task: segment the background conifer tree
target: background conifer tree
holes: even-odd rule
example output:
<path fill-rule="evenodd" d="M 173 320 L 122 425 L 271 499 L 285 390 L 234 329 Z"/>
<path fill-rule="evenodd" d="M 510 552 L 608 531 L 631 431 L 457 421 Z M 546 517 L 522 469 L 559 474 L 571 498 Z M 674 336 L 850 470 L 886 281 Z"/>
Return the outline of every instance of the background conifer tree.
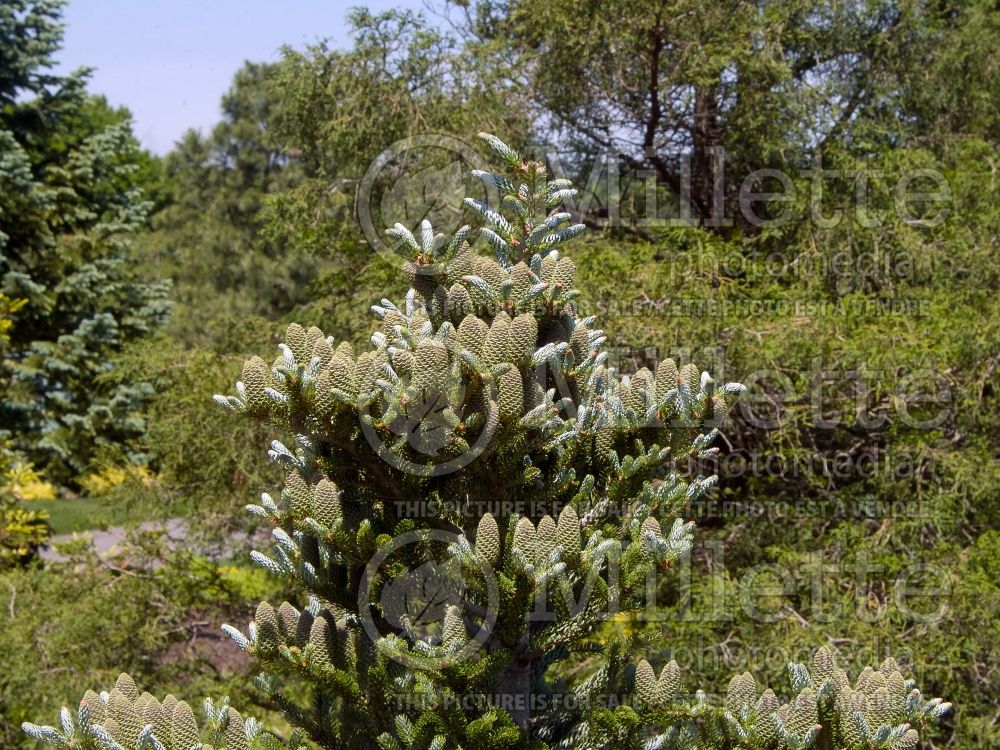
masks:
<path fill-rule="evenodd" d="M 258 215 L 269 196 L 293 188 L 301 174 L 296 160 L 285 153 L 272 125 L 280 108 L 273 81 L 276 65 L 247 63 L 235 75 L 231 86 L 221 100 L 222 119 L 207 135 L 194 130 L 187 131 L 163 161 L 163 178 L 168 204 L 152 218 L 152 232 L 140 238 L 139 247 L 151 270 L 174 281 L 171 296 L 175 308 L 167 330 L 177 338 L 188 342 L 210 337 L 214 320 L 227 316 L 244 319 L 252 315 L 271 317 L 284 314 L 304 302 L 319 270 L 315 258 L 262 237 Z"/>
<path fill-rule="evenodd" d="M 125 387 L 103 387 L 99 377 L 111 368 L 109 358 L 127 342 L 154 330 L 167 316 L 166 285 L 151 286 L 136 279 L 128 266 L 132 236 L 145 223 L 149 204 L 144 201 L 136 175 L 144 160 L 132 135 L 127 112 L 111 110 L 103 100 L 86 94 L 87 70 L 60 77 L 49 72 L 62 39 L 61 2 L 50 0 L 13 0 L 0 9 L 0 291 L 24 300 L 0 375 L 10 386 L 0 412 L 0 432 L 14 437 L 15 445 L 58 481 L 65 481 L 88 466 L 99 444 L 122 445 L 143 431 L 140 407 L 150 388 L 138 382 Z"/>
<path fill-rule="evenodd" d="M 0 569 L 26 561 L 49 536 L 45 513 L 25 508 L 22 503 L 25 494 L 37 496 L 40 488 L 43 493 L 51 488 L 43 482 L 33 470 L 10 451 L 5 443 L 0 443 Z M 19 300 L 12 301 L 0 292 L 0 361 L 5 355 L 13 322 L 12 316 L 24 302 Z M 4 386 L 0 383 L 0 396 L 6 398 Z"/>
<path fill-rule="evenodd" d="M 640 610 L 650 582 L 688 553 L 694 529 L 682 519 L 686 506 L 713 486 L 715 477 L 683 478 L 680 461 L 712 455 L 716 427 L 739 384 L 718 385 L 692 363 L 663 362 L 625 377 L 606 367 L 605 337 L 594 319 L 576 314 L 575 264 L 564 246 L 584 229 L 558 207 L 574 193 L 567 180 L 549 180 L 543 164 L 526 159 L 492 135 L 481 135 L 505 167 L 497 173 L 479 173 L 489 200 L 467 199 L 494 258 L 472 254 L 469 225 L 446 237 L 424 222 L 417 237 L 402 224 L 391 229 L 412 289 L 398 305 L 386 299 L 373 308 L 380 321 L 368 348 L 361 352 L 314 329 L 291 324 L 275 361 L 247 360 L 235 395 L 216 398 L 221 404 L 294 435 L 292 449 L 276 440 L 269 453 L 287 471 L 283 492 L 247 508 L 273 524 L 274 548 L 253 559 L 303 592 L 301 605 L 261 603 L 250 626 L 226 632 L 261 665 L 260 688 L 296 728 L 286 745 L 310 742 L 325 748 L 769 748 L 916 748 L 923 727 L 949 709 L 940 699 L 925 700 L 892 659 L 849 677 L 826 647 L 816 651 L 809 665 L 789 664 L 790 693 L 782 698 L 746 673 L 734 677 L 723 701 L 712 702 L 674 662 L 654 666 L 639 657 L 639 638 L 613 639 L 601 646 L 592 637 L 610 612 Z M 202 727 L 189 705 L 170 696 L 159 702 L 123 674 L 111 691 L 86 694 L 76 717 L 64 709 L 60 729 L 25 724 L 27 734 L 56 746 L 82 748 L 276 747 L 279 741 L 223 702 L 206 701 Z M 585 675 L 565 668 L 597 653 L 600 662 Z"/>

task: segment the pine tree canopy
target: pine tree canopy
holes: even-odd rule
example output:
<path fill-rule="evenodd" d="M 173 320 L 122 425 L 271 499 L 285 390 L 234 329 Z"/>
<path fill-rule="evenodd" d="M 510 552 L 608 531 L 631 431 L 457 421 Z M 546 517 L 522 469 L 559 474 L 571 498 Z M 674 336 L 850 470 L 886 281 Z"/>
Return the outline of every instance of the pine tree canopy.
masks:
<path fill-rule="evenodd" d="M 595 319 L 576 315 L 575 264 L 565 248 L 582 231 L 559 206 L 575 192 L 567 180 L 549 180 L 544 164 L 526 159 L 493 135 L 480 135 L 502 166 L 496 173 L 479 172 L 488 200 L 466 199 L 492 255 L 474 254 L 469 225 L 446 237 L 424 222 L 416 235 L 401 224 L 390 230 L 411 288 L 404 300 L 374 305 L 378 326 L 364 352 L 297 323 L 289 326 L 275 361 L 247 360 L 235 395 L 216 397 L 226 407 L 281 429 L 295 439 L 271 444 L 270 456 L 286 469 L 284 490 L 247 508 L 273 525 L 274 547 L 254 560 L 302 592 L 301 605 L 261 603 L 248 626 L 225 630 L 263 670 L 257 683 L 269 703 L 280 708 L 295 731 L 282 742 L 223 703 L 206 702 L 202 724 L 184 701 L 141 694 L 126 674 L 109 692 L 86 694 L 76 715 L 64 709 L 60 728 L 24 725 L 27 734 L 55 746 L 73 748 L 268 748 L 311 743 L 329 749 L 683 749 L 916 748 L 920 731 L 950 708 L 939 699 L 927 700 L 891 659 L 849 677 L 828 647 L 818 648 L 809 665 L 790 664 L 788 693 L 762 687 L 749 672 L 734 677 L 724 698 L 713 701 L 675 661 L 654 665 L 639 656 L 646 644 L 639 636 L 597 641 L 598 630 L 611 614 L 641 611 L 650 586 L 689 552 L 695 528 L 683 519 L 687 506 L 714 486 L 715 476 L 687 477 L 681 466 L 713 454 L 717 427 L 740 384 L 718 384 L 694 365 L 665 359 L 654 369 L 623 376 L 607 365 L 606 338 Z"/>
<path fill-rule="evenodd" d="M 0 7 L 0 290 L 10 298 L 24 300 L 0 369 L 10 387 L 0 411 L 0 435 L 14 436 L 15 445 L 60 482 L 87 468 L 99 445 L 123 446 L 144 429 L 139 407 L 150 388 L 140 383 L 118 388 L 102 387 L 99 377 L 110 369 L 110 357 L 127 342 L 150 332 L 160 325 L 169 311 L 165 285 L 150 286 L 137 279 L 130 268 L 129 249 L 133 235 L 146 221 L 148 208 L 135 177 L 141 160 L 127 114 L 86 93 L 86 69 L 63 77 L 49 73 L 63 33 L 58 20 L 62 3 L 15 0 Z"/>

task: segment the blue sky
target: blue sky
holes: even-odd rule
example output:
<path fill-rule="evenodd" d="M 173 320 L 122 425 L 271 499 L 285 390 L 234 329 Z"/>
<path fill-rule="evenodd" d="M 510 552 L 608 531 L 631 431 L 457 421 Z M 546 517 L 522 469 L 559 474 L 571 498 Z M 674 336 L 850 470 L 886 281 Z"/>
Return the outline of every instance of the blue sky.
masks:
<path fill-rule="evenodd" d="M 206 131 L 219 119 L 219 100 L 244 60 L 275 60 L 283 43 L 299 47 L 328 37 L 337 47 L 349 44 L 344 15 L 351 6 L 365 5 L 374 11 L 393 7 L 422 9 L 422 0 L 358 0 L 352 3 L 327 0 L 70 0 L 64 14 L 65 30 L 64 48 L 59 54 L 60 72 L 83 66 L 96 68 L 91 80 L 90 90 L 106 95 L 112 104 L 127 106 L 135 116 L 135 132 L 145 147 L 159 154 L 166 153 L 186 129 L 193 127 Z"/>

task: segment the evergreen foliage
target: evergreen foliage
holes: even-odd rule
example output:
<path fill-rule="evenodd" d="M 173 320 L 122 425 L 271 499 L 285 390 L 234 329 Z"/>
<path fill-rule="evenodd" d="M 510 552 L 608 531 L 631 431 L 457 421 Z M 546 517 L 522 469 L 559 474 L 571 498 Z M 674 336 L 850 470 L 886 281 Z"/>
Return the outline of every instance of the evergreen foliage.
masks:
<path fill-rule="evenodd" d="M 552 117 L 554 131 L 575 141 L 577 158 L 587 164 L 611 151 L 630 169 L 647 170 L 688 220 L 723 235 L 756 235 L 760 229 L 746 222 L 737 208 L 739 180 L 764 167 L 788 171 L 827 164 L 832 152 L 843 148 L 861 159 L 907 139 L 941 143 L 946 135 L 960 133 L 996 140 L 996 111 L 985 103 L 1000 92 L 997 68 L 986 50 L 995 47 L 999 29 L 995 5 L 988 0 L 966 0 L 951 4 L 881 1 L 859 4 L 799 0 L 777 3 L 692 3 L 687 0 L 640 3 L 618 0 L 580 5 L 572 0 L 472 0 L 462 3 L 471 37 L 491 62 L 500 58 L 527 79 L 533 101 Z M 566 81 L 587 81 L 587 85 L 567 86 Z"/>
<path fill-rule="evenodd" d="M 272 554 L 253 553 L 256 562 L 303 592 L 306 606 L 260 604 L 246 632 L 227 626 L 228 635 L 264 668 L 257 685 L 307 738 L 326 748 L 460 748 L 846 748 L 915 748 L 921 731 L 950 708 L 938 699 L 926 700 L 891 659 L 850 679 L 826 647 L 816 651 L 809 665 L 790 664 L 788 696 L 761 689 L 749 673 L 734 677 L 722 705 L 711 702 L 671 661 L 658 670 L 636 657 L 641 638 L 612 639 L 597 654 L 593 638 L 610 611 L 639 611 L 651 582 L 689 553 L 694 528 L 679 517 L 717 481 L 713 475 L 684 480 L 675 463 L 689 456 L 708 458 L 729 398 L 743 387 L 719 384 L 692 364 L 666 360 L 626 377 L 607 366 L 606 338 L 594 318 L 577 316 L 576 265 L 563 246 L 582 231 L 559 206 L 574 193 L 566 180 L 548 180 L 545 168 L 485 133 L 482 138 L 505 166 L 498 174 L 476 174 L 503 194 L 498 202 L 466 201 L 483 222 L 479 234 L 493 250 L 493 258 L 472 253 L 468 225 L 449 238 L 424 223 L 418 237 L 400 223 L 388 232 L 407 259 L 403 269 L 412 289 L 399 304 L 382 299 L 371 347 L 359 352 L 316 329 L 290 324 L 277 360 L 249 359 L 233 396 L 216 398 L 231 409 L 295 435 L 294 451 L 275 441 L 269 453 L 287 472 L 283 492 L 247 509 L 274 525 Z M 248 747 L 256 727 L 222 704 L 206 702 L 207 727 L 200 731 L 186 705 L 139 695 L 130 678 L 106 694 L 87 694 L 77 720 L 64 711 L 61 729 L 25 724 L 27 734 L 52 745 L 76 748 Z M 404 582 L 411 571 L 444 559 L 465 583 L 466 610 L 451 602 L 426 623 L 406 609 L 391 630 L 393 598 L 371 596 Z M 559 669 L 587 658 L 594 664 L 586 676 L 564 677 Z M 504 696 L 510 704 L 475 706 L 461 699 L 474 695 Z M 515 512 L 478 513 L 499 499 L 510 502 Z M 381 555 L 385 563 L 368 579 L 371 560 Z M 476 611 L 486 623 L 470 640 Z M 415 500 L 439 512 L 410 512 Z"/>
<path fill-rule="evenodd" d="M 273 72 L 272 85 L 282 104 L 273 123 L 274 137 L 298 162 L 302 178 L 289 189 L 269 195 L 262 212 L 264 238 L 289 252 L 323 261 L 310 304 L 295 314 L 302 323 L 321 322 L 330 332 L 356 343 L 367 338 L 366 326 L 353 311 L 370 303 L 372 290 L 381 296 L 406 292 L 405 282 L 374 254 L 369 240 L 359 232 L 356 199 L 357 182 L 384 150 L 411 137 L 435 132 L 470 143 L 481 130 L 509 133 L 519 143 L 530 137 L 521 114 L 527 106 L 526 98 L 461 46 L 455 36 L 437 29 L 421 14 L 399 9 L 376 13 L 354 8 L 347 16 L 348 31 L 355 41 L 347 51 L 322 43 L 301 50 L 285 48 L 282 61 Z M 415 228 L 427 210 L 442 212 L 431 220 L 459 226 L 462 192 L 455 195 L 455 154 L 434 148 L 407 150 L 404 178 L 395 185 L 409 185 L 414 201 L 396 200 L 405 213 L 374 221 L 378 228 L 400 220 Z"/>
<path fill-rule="evenodd" d="M 4 616 L 4 648 L 0 655 L 0 747 L 27 750 L 39 745 L 19 729 L 22 722 L 44 713 L 56 719 L 67 695 L 80 696 L 93 685 L 107 685 L 109 693 L 123 669 L 146 685 L 156 685 L 159 696 L 230 693 L 261 720 L 280 727 L 275 716 L 259 705 L 242 686 L 246 680 L 241 654 L 217 627 L 220 622 L 251 616 L 254 608 L 246 603 L 277 595 L 266 574 L 254 567 L 219 563 L 191 553 L 191 546 L 168 550 L 161 532 L 133 532 L 116 551 L 99 556 L 87 547 L 84 539 L 61 543 L 57 549 L 66 560 L 5 570 L 0 579 Z M 191 703 L 201 718 L 200 706 Z"/>
<path fill-rule="evenodd" d="M 297 161 L 283 149 L 275 127 L 282 101 L 275 87 L 276 65 L 247 63 L 236 74 L 221 102 L 222 120 L 206 135 L 189 130 L 164 159 L 162 184 L 166 205 L 152 217 L 152 231 L 143 234 L 137 243 L 147 271 L 173 282 L 171 298 L 175 308 L 167 329 L 176 338 L 186 341 L 224 337 L 226 326 L 218 320 L 256 316 L 276 318 L 308 300 L 309 291 L 320 270 L 320 261 L 306 253 L 290 253 L 287 248 L 261 236 L 259 215 L 269 197 L 293 189 L 302 175 Z"/>
<path fill-rule="evenodd" d="M 25 563 L 48 538 L 49 532 L 45 513 L 25 508 L 23 504 L 25 497 L 49 496 L 52 488 L 42 481 L 32 467 L 11 451 L 6 443 L 0 443 L 0 569 Z M 10 300 L 0 292 L 0 362 L 6 355 L 6 348 L 9 342 L 9 333 L 13 325 L 12 315 L 23 305 L 23 300 Z M 0 395 L 6 400 L 6 392 L 0 383 Z"/>
<path fill-rule="evenodd" d="M 144 163 L 131 133 L 127 112 L 111 110 L 104 101 L 85 93 L 86 69 L 62 77 L 48 73 L 61 40 L 61 2 L 50 0 L 15 0 L 0 7 L 0 47 L 3 63 L 0 78 L 0 289 L 10 297 L 24 299 L 0 375 L 10 385 L 0 413 L 0 432 L 13 437 L 15 447 L 46 470 L 51 479 L 64 483 L 86 468 L 99 445 L 115 445 L 127 450 L 127 442 L 145 429 L 140 410 L 150 391 L 142 382 L 109 389 L 101 385 L 100 376 L 110 369 L 109 358 L 125 344 L 154 330 L 167 317 L 166 285 L 149 285 L 136 279 L 129 261 L 131 239 L 146 222 L 148 207 L 137 185 L 136 173 Z"/>
<path fill-rule="evenodd" d="M 283 475 L 279 467 L 259 460 L 245 447 L 267 440 L 267 428 L 233 414 L 221 413 L 211 395 L 227 388 L 249 354 L 273 345 L 283 327 L 260 318 L 249 317 L 241 319 L 222 318 L 215 320 L 211 329 L 203 330 L 213 342 L 195 346 L 162 332 L 127 347 L 114 358 L 114 369 L 107 377 L 111 383 L 150 382 L 155 393 L 146 406 L 146 431 L 135 445 L 155 457 L 150 465 L 155 471 L 155 481 L 141 485 L 134 483 L 114 502 L 141 508 L 152 506 L 169 516 L 187 515 L 190 533 L 223 544 L 237 528 L 252 526 L 255 520 L 238 512 L 245 504 L 247 488 L 274 484 Z"/>
<path fill-rule="evenodd" d="M 88 748 L 122 747 L 127 748 L 184 748 L 211 747 L 232 750 L 269 749 L 299 746 L 293 737 L 288 743 L 281 743 L 272 735 L 266 733 L 255 719 L 245 719 L 224 700 L 217 703 L 207 698 L 202 707 L 204 722 L 199 722 L 191 706 L 171 695 L 165 696 L 162 702 L 146 692 L 140 694 L 132 678 L 123 672 L 110 691 L 99 694 L 89 691 L 85 694 L 75 717 L 65 708 L 61 714 L 61 733 L 49 727 L 31 727 L 25 731 L 38 741 L 71 747 Z M 202 743 L 202 737 L 211 737 L 210 743 Z"/>

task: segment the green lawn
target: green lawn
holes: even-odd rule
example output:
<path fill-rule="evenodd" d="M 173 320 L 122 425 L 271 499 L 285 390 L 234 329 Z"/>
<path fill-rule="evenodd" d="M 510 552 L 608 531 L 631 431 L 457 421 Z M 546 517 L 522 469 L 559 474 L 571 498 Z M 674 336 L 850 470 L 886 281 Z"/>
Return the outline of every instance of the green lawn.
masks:
<path fill-rule="evenodd" d="M 53 535 L 103 528 L 154 519 L 162 516 L 162 508 L 158 509 L 151 503 L 124 503 L 112 497 L 82 497 L 74 499 L 60 499 L 31 501 L 30 509 L 47 511 Z"/>

